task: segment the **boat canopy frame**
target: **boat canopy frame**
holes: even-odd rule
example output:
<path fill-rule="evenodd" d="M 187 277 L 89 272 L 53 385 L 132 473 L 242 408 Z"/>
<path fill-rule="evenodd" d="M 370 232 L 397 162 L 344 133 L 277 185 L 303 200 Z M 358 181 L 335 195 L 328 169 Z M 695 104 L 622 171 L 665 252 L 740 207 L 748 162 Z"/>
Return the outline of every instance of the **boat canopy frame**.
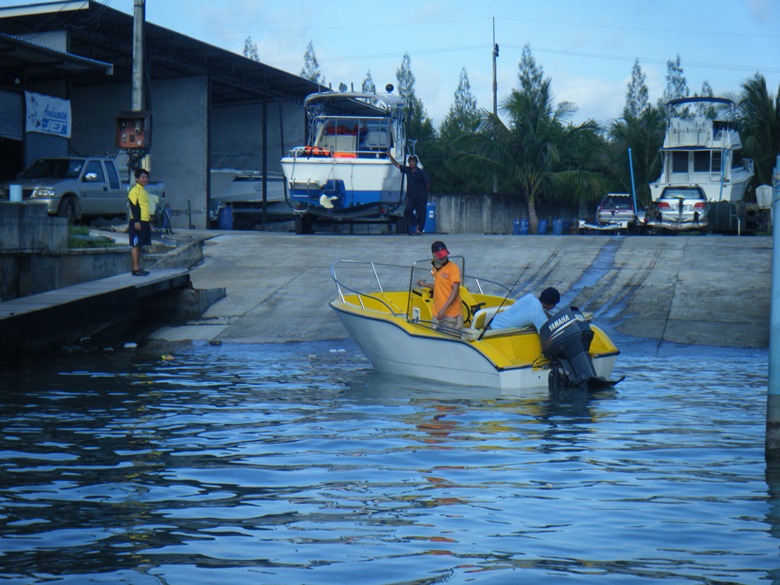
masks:
<path fill-rule="evenodd" d="M 416 288 L 415 283 L 422 270 L 429 274 L 430 259 L 415 260 L 411 266 L 368 261 L 340 259 L 334 262 L 330 268 L 330 274 L 337 288 L 338 297 L 341 302 L 346 302 L 346 294 L 350 293 L 355 295 L 362 309 L 366 309 L 365 299 L 369 299 L 385 307 L 392 316 L 405 318 L 408 323 L 415 322 L 422 324 L 413 316 L 411 306 L 411 296 Z M 402 312 L 391 306 L 387 301 L 376 294 L 386 292 L 380 277 L 380 269 L 387 269 L 396 270 L 400 272 L 409 271 L 408 290 L 408 298 L 406 310 Z M 505 297 L 511 293 L 510 287 L 496 281 L 466 274 L 465 268 L 465 257 L 452 255 L 449 261 L 457 261 L 461 269 L 462 285 L 468 290 L 472 290 L 466 283 L 473 283 L 475 292 L 479 294 L 486 294 L 486 286 L 496 287 Z M 339 275 L 339 267 L 357 266 L 365 269 L 370 276 L 369 280 L 373 281 L 376 291 L 368 291 L 346 283 Z M 460 336 L 460 331 L 452 330 L 451 334 Z M 438 332 L 451 333 L 440 328 Z"/>
<path fill-rule="evenodd" d="M 335 130 L 339 122 L 348 120 L 352 123 L 356 123 L 359 129 L 377 128 L 386 127 L 390 140 L 388 148 L 406 144 L 405 112 L 406 108 L 406 101 L 399 96 L 387 93 L 383 94 L 368 92 L 322 92 L 311 94 L 305 98 L 304 105 L 307 121 L 307 145 L 313 146 L 326 126 L 333 122 Z M 325 105 L 332 104 L 331 108 Z"/>

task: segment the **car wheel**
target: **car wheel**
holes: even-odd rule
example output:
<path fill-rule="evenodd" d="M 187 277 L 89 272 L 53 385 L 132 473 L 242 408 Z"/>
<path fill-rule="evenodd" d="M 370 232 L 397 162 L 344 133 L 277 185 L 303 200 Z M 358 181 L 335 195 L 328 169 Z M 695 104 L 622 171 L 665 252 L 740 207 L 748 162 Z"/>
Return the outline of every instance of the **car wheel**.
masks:
<path fill-rule="evenodd" d="M 72 198 L 66 196 L 61 202 L 58 208 L 57 216 L 66 218 L 68 225 L 73 225 L 76 220 L 76 207 L 75 203 Z"/>

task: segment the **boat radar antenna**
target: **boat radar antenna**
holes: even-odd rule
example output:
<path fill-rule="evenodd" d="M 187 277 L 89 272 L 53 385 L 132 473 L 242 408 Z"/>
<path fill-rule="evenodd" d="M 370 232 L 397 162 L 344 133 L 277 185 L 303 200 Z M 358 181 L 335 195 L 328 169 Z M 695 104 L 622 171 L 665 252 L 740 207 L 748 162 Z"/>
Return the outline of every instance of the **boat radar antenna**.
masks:
<path fill-rule="evenodd" d="M 386 92 L 389 94 L 393 92 L 395 88 L 394 88 L 393 84 L 389 83 L 385 86 L 385 88 Z"/>

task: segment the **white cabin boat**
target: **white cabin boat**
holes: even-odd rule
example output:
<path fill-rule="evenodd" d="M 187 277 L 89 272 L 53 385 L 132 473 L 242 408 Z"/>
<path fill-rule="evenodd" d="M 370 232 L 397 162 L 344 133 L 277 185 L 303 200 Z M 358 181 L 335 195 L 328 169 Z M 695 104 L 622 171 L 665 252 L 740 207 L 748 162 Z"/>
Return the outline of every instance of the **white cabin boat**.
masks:
<path fill-rule="evenodd" d="M 665 187 L 697 185 L 703 190 L 709 202 L 727 201 L 732 202 L 741 201 L 744 197 L 747 186 L 754 174 L 752 160 L 742 158 L 742 143 L 738 132 L 731 121 L 695 116 L 691 117 L 670 117 L 661 151 L 663 159 L 662 173 L 658 180 L 650 185 L 653 202 L 661 197 Z M 704 102 L 733 107 L 733 101 L 722 98 L 684 98 L 670 101 L 669 106 L 679 106 L 690 103 Z"/>
<path fill-rule="evenodd" d="M 309 233 L 314 221 L 342 221 L 373 216 L 385 216 L 399 207 L 403 198 L 402 176 L 386 155 L 390 151 L 396 160 L 405 161 L 406 136 L 403 122 L 404 100 L 397 95 L 356 92 L 327 92 L 308 95 L 304 103 L 308 124 L 308 137 L 306 145 L 293 148 L 280 162 L 287 184 L 288 202 L 296 215 L 296 232 Z"/>
<path fill-rule="evenodd" d="M 699 115 L 687 115 L 687 110 L 694 103 L 721 110 L 733 110 L 734 104 L 730 99 L 710 97 L 694 97 L 671 100 L 666 104 L 670 111 L 663 145 L 661 149 L 662 169 L 660 177 L 650 185 L 651 197 L 655 209 L 648 222 L 651 227 L 673 229 L 697 229 L 712 223 L 713 206 L 725 202 L 722 207 L 726 214 L 736 215 L 741 212 L 735 206 L 743 202 L 750 182 L 754 175 L 753 161 L 742 157 L 742 142 L 733 122 L 733 115 L 712 118 Z M 686 115 L 670 115 L 679 108 L 686 108 Z"/>

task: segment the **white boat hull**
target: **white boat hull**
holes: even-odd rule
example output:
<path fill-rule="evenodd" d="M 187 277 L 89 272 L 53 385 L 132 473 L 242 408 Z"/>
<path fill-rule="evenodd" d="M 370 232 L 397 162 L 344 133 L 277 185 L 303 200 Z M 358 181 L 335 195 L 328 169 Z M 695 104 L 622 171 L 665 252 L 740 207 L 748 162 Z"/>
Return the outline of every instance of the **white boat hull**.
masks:
<path fill-rule="evenodd" d="M 317 207 L 322 193 L 329 194 L 337 182 L 341 182 L 344 188 L 343 199 L 333 203 L 338 209 L 345 209 L 380 203 L 398 203 L 402 200 L 401 175 L 387 158 L 346 158 L 294 156 L 282 158 L 281 163 L 283 172 L 288 183 L 289 195 L 292 201 L 304 202 Z"/>
<path fill-rule="evenodd" d="M 372 364 L 376 370 L 383 373 L 429 379 L 451 384 L 497 388 L 503 390 L 548 389 L 550 368 L 546 367 L 535 367 L 530 364 L 519 367 L 500 369 L 475 347 L 474 342 L 450 338 L 433 333 L 411 334 L 391 320 L 371 317 L 368 313 L 358 313 L 344 310 L 344 305 L 338 301 L 331 301 L 331 307 L 335 309 L 344 327 Z M 617 358 L 616 354 L 593 358 L 593 364 L 597 374 L 609 380 Z"/>

